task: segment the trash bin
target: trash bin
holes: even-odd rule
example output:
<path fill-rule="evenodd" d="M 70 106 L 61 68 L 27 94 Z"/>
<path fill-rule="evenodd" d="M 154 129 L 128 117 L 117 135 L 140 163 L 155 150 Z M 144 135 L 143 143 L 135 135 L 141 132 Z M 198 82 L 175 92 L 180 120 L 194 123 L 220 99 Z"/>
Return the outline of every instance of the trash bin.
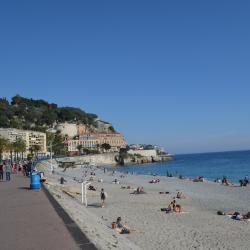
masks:
<path fill-rule="evenodd" d="M 30 185 L 30 189 L 39 189 L 41 188 L 40 177 L 37 173 L 32 173 L 30 179 L 31 180 Z"/>

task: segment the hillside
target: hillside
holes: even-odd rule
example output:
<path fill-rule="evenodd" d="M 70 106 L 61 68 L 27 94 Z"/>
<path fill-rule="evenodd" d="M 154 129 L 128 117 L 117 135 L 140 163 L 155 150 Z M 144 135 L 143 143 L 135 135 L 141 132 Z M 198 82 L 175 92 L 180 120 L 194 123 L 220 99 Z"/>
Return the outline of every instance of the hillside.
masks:
<path fill-rule="evenodd" d="M 39 100 L 29 99 L 24 97 L 17 95 L 12 98 L 10 103 L 6 98 L 0 98 L 0 127 L 8 127 L 22 129 L 26 129 L 40 131 L 45 131 L 53 126 L 53 124 L 63 122 L 70 122 L 81 123 L 86 124 L 90 128 L 97 128 L 98 124 L 97 120 L 98 116 L 95 114 L 87 113 L 79 108 L 71 107 L 58 107 L 57 104 L 49 103 L 44 100 Z M 111 125 L 110 127 L 111 131 L 113 128 Z"/>

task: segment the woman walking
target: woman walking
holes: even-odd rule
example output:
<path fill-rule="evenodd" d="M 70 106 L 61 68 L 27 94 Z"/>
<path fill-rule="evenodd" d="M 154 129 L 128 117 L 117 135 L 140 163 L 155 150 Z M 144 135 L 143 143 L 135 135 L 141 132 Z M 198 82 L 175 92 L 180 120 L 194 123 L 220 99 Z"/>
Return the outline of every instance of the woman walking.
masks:
<path fill-rule="evenodd" d="M 100 195 L 101 201 L 101 206 L 103 209 L 105 202 L 105 200 L 107 197 L 106 191 L 105 193 L 103 188 L 102 187 Z"/>

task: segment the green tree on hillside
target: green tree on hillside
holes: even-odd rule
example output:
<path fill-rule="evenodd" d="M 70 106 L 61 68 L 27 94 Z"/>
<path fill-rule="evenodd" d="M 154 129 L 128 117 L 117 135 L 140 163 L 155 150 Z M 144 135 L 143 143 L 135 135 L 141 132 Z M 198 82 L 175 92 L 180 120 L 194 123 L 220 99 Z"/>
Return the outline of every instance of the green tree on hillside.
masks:
<path fill-rule="evenodd" d="M 97 115 L 89 113 L 87 113 L 79 108 L 69 107 L 58 107 L 56 104 L 52 103 L 51 104 L 46 101 L 42 100 L 37 100 L 25 98 L 19 95 L 17 95 L 11 98 L 13 99 L 10 104 L 6 98 L 0 98 L 0 127 L 8 127 L 15 128 L 28 129 L 42 131 L 42 127 L 43 128 L 51 127 L 53 123 L 58 122 L 76 122 L 83 123 L 90 127 L 91 126 L 96 127 L 97 125 L 96 121 Z"/>
<path fill-rule="evenodd" d="M 50 149 L 50 145 L 52 145 L 52 153 L 53 151 L 55 155 L 65 155 L 67 151 L 67 149 L 65 143 L 64 137 L 61 135 L 60 131 L 55 132 L 57 133 L 47 133 L 48 137 L 47 140 L 49 151 Z"/>

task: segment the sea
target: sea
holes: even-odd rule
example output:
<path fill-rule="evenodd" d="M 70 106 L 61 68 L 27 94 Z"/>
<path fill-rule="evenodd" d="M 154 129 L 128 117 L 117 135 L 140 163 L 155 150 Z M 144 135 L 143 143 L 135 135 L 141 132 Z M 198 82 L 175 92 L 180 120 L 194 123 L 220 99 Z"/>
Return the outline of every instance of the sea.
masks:
<path fill-rule="evenodd" d="M 200 176 L 202 176 L 208 180 L 213 181 L 218 178 L 221 179 L 224 175 L 232 182 L 237 183 L 241 179 L 242 179 L 246 176 L 250 176 L 250 150 L 246 151 L 234 151 L 226 152 L 206 153 L 178 155 L 174 155 L 172 160 L 165 162 L 161 162 L 149 164 L 137 165 L 130 165 L 119 167 L 118 171 L 126 173 L 145 174 L 164 176 L 171 173 L 172 175 L 177 177 L 181 175 L 185 177 L 194 178 Z"/>

